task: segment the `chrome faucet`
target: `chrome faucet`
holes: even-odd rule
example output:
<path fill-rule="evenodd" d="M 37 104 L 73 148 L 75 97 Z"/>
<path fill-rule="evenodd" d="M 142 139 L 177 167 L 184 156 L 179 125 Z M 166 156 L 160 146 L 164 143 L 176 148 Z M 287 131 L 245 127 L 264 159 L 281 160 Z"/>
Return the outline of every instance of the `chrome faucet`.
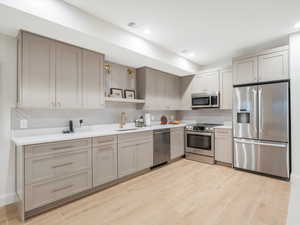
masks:
<path fill-rule="evenodd" d="M 121 128 L 123 128 L 126 123 L 127 119 L 127 115 L 126 112 L 121 112 L 120 127 Z"/>

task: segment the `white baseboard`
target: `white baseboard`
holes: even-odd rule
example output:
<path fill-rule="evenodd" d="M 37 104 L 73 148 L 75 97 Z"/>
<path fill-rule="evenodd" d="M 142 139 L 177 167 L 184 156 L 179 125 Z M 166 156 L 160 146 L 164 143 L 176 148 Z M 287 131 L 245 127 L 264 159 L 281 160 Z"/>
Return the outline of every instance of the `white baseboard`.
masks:
<path fill-rule="evenodd" d="M 300 186 L 300 175 L 298 174 L 291 174 L 291 176 L 290 180 L 292 184 L 292 185 L 296 186 Z"/>
<path fill-rule="evenodd" d="M 16 195 L 13 193 L 9 193 L 11 194 L 8 194 L 0 196 L 0 207 L 13 203 L 16 201 Z"/>

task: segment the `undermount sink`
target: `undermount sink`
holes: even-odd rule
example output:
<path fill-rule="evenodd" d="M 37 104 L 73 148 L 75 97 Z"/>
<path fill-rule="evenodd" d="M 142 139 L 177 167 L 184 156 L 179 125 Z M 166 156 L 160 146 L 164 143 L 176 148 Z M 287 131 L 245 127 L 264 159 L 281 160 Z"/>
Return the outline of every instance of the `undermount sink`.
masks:
<path fill-rule="evenodd" d="M 127 131 L 136 130 L 139 128 L 121 128 L 119 129 L 115 130 L 117 131 Z"/>

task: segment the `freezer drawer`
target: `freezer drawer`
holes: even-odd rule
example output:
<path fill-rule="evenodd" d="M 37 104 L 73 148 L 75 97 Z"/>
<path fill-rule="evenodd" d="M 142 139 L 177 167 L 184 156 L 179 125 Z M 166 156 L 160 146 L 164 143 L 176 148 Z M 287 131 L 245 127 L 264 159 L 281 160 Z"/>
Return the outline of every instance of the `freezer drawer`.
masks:
<path fill-rule="evenodd" d="M 285 178 L 289 178 L 289 149 L 287 143 L 283 143 L 267 142 L 251 140 L 243 139 L 234 139 L 234 167 L 263 173 L 267 174 L 281 177 Z"/>

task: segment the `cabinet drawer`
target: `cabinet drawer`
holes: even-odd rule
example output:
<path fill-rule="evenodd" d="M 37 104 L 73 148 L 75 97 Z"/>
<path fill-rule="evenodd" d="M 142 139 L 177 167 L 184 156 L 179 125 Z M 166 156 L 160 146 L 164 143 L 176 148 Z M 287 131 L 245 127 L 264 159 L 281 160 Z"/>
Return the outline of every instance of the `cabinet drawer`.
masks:
<path fill-rule="evenodd" d="M 93 143 L 93 146 L 102 145 L 104 144 L 115 143 L 117 142 L 117 136 L 104 136 L 100 137 L 95 137 L 92 139 Z"/>
<path fill-rule="evenodd" d="M 184 128 L 182 127 L 175 127 L 177 128 L 172 128 L 170 129 L 171 133 L 184 133 Z"/>
<path fill-rule="evenodd" d="M 84 149 L 70 153 L 70 152 L 51 155 L 46 156 L 34 157 L 26 159 L 25 164 L 25 181 L 27 185 L 34 182 L 38 182 L 43 180 L 52 179 L 68 175 L 73 173 L 79 171 L 91 168 L 91 148 L 86 148 L 88 149 Z"/>
<path fill-rule="evenodd" d="M 148 131 L 146 132 L 139 132 L 127 134 L 118 135 L 118 143 L 131 142 L 137 142 L 137 143 L 141 141 L 143 142 L 145 140 L 152 140 L 153 138 L 153 133 L 152 131 Z"/>
<path fill-rule="evenodd" d="M 232 129 L 224 128 L 215 128 L 215 135 L 230 135 L 231 137 L 232 133 Z"/>
<path fill-rule="evenodd" d="M 92 186 L 92 175 L 91 170 L 86 170 L 86 171 L 67 177 L 59 179 L 49 182 L 40 183 L 28 185 L 25 186 L 25 209 L 26 211 L 34 209 L 64 198 L 78 193 L 90 189 Z"/>
<path fill-rule="evenodd" d="M 76 150 L 74 149 L 86 148 L 91 146 L 91 138 L 87 138 L 85 139 L 81 139 L 65 141 L 49 143 L 42 144 L 38 144 L 25 146 L 25 157 L 30 157 L 48 154 L 53 154 L 62 152 Z"/>

